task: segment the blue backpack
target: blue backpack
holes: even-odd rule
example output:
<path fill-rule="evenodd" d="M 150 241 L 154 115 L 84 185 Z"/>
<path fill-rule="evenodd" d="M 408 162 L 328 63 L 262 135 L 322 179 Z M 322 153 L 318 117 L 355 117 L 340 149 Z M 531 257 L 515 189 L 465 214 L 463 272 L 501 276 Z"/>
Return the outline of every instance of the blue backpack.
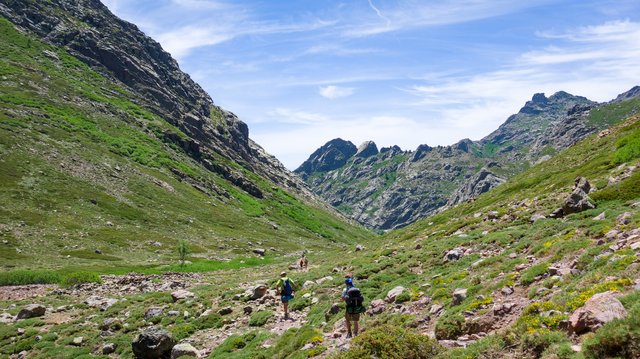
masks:
<path fill-rule="evenodd" d="M 293 289 L 291 285 L 290 280 L 287 278 L 284 282 L 282 294 L 288 296 L 292 295 Z"/>

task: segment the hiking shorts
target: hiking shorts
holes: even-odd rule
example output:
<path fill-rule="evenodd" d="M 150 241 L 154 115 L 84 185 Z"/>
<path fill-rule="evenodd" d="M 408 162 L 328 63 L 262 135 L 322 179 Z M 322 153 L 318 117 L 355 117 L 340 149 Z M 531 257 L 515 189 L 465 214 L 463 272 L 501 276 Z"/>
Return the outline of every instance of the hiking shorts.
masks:
<path fill-rule="evenodd" d="M 349 322 L 355 322 L 359 321 L 360 317 L 360 313 L 351 313 L 345 312 L 345 320 Z"/>
<path fill-rule="evenodd" d="M 281 298 L 281 300 L 283 303 L 288 302 L 294 298 L 294 296 L 292 295 L 282 295 Z"/>

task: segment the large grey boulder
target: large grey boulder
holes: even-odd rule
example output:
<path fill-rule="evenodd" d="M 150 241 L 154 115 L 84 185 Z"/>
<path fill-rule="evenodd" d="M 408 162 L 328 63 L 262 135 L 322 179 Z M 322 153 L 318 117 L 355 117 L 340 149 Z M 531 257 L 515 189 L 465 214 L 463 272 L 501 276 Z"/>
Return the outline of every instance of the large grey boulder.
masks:
<path fill-rule="evenodd" d="M 453 305 L 457 305 L 463 302 L 467 297 L 467 291 L 469 291 L 465 288 L 458 288 L 454 290 L 453 295 Z"/>
<path fill-rule="evenodd" d="M 268 290 L 267 286 L 263 284 L 259 284 L 252 290 L 250 294 L 250 298 L 251 300 L 255 300 L 261 298 L 266 294 Z"/>
<path fill-rule="evenodd" d="M 183 299 L 191 298 L 195 297 L 195 294 L 191 292 L 184 290 L 180 289 L 182 290 L 178 290 L 171 293 L 171 296 L 174 302 L 176 302 Z"/>
<path fill-rule="evenodd" d="M 583 307 L 577 309 L 571 316 L 569 320 L 570 331 L 576 334 L 581 334 L 590 331 L 594 331 L 603 325 L 615 319 L 621 319 L 627 316 L 627 312 L 619 300 L 615 296 L 617 292 L 608 291 L 603 293 L 596 294 L 587 301 Z"/>
<path fill-rule="evenodd" d="M 564 215 L 581 212 L 586 210 L 595 208 L 595 205 L 591 201 L 587 194 L 591 191 L 591 185 L 587 179 L 583 177 L 579 177 L 575 179 L 575 184 L 572 193 L 565 200 L 562 206 L 562 210 Z"/>
<path fill-rule="evenodd" d="M 170 358 L 172 348 L 175 346 L 176 342 L 170 333 L 163 329 L 151 327 L 136 336 L 132 343 L 132 349 L 135 357 L 139 359 L 159 359 Z"/>
<path fill-rule="evenodd" d="M 16 318 L 17 320 L 30 318 L 39 317 L 44 315 L 46 311 L 45 307 L 39 304 L 30 304 L 25 306 L 24 306 L 17 315 Z"/>

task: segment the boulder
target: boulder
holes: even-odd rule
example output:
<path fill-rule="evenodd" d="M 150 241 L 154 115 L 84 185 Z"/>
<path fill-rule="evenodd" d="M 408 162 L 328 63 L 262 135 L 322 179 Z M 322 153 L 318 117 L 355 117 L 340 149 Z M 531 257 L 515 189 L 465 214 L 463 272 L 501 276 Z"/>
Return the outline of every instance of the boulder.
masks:
<path fill-rule="evenodd" d="M 355 251 L 363 251 L 365 249 L 364 246 L 360 245 L 359 243 L 357 246 L 356 244 Z"/>
<path fill-rule="evenodd" d="M 310 281 L 308 280 L 304 282 L 302 287 L 303 289 L 307 289 L 311 287 L 316 284 L 314 281 Z"/>
<path fill-rule="evenodd" d="M 444 260 L 446 261 L 450 261 L 459 260 L 464 254 L 465 253 L 465 249 L 461 247 L 458 247 L 446 252 Z"/>
<path fill-rule="evenodd" d="M 453 295 L 453 305 L 458 305 L 464 301 L 467 297 L 467 293 L 468 289 L 464 288 L 458 288 L 454 290 Z"/>
<path fill-rule="evenodd" d="M 370 307 L 367 312 L 371 315 L 374 315 L 382 313 L 385 309 L 386 308 L 386 304 L 384 300 L 380 299 L 376 299 L 370 303 Z"/>
<path fill-rule="evenodd" d="M 605 212 L 600 213 L 598 216 L 593 217 L 592 220 L 594 220 L 598 221 L 606 219 L 606 217 Z"/>
<path fill-rule="evenodd" d="M 182 343 L 174 346 L 171 350 L 171 359 L 175 359 L 180 358 L 185 356 L 199 358 L 199 351 L 189 343 Z"/>
<path fill-rule="evenodd" d="M 619 224 L 624 225 L 629 224 L 631 221 L 632 216 L 633 218 L 633 214 L 629 212 L 625 212 L 617 216 L 616 220 Z"/>
<path fill-rule="evenodd" d="M 161 316 L 165 308 L 161 307 L 152 307 L 148 309 L 147 309 L 144 315 L 144 319 L 147 320 L 149 320 L 155 317 Z"/>
<path fill-rule="evenodd" d="M 103 345 L 102 350 L 102 354 L 104 355 L 108 355 L 114 353 L 116 349 L 116 344 L 114 343 L 107 343 Z"/>
<path fill-rule="evenodd" d="M 542 220 L 546 218 L 547 217 L 541 214 L 535 214 L 531 216 L 530 221 L 530 222 L 534 223 L 540 220 Z"/>
<path fill-rule="evenodd" d="M 99 327 L 100 330 L 107 331 L 116 331 L 122 329 L 123 325 L 122 321 L 120 319 L 116 318 L 108 318 L 103 321 L 103 322 Z"/>
<path fill-rule="evenodd" d="M 406 290 L 405 288 L 401 286 L 397 286 L 388 292 L 385 298 L 386 303 L 391 303 L 395 302 L 396 298 Z"/>
<path fill-rule="evenodd" d="M 231 307 L 225 307 L 218 310 L 218 314 L 222 315 L 222 316 L 230 314 L 234 311 L 233 310 Z"/>
<path fill-rule="evenodd" d="M 254 253 L 261 256 L 265 256 L 266 252 L 266 250 L 261 248 L 255 248 L 251 251 Z"/>
<path fill-rule="evenodd" d="M 31 304 L 24 306 L 16 316 L 16 320 L 25 319 L 43 316 L 46 312 L 46 308 L 43 306 L 39 304 Z"/>
<path fill-rule="evenodd" d="M 98 296 L 90 296 L 84 301 L 88 306 L 100 309 L 101 311 L 105 311 L 106 310 L 113 305 L 118 301 L 117 299 L 109 298 L 105 298 Z"/>
<path fill-rule="evenodd" d="M 75 337 L 72 341 L 71 345 L 72 344 L 74 346 L 82 346 L 82 345 L 84 342 L 84 338 L 82 337 Z"/>
<path fill-rule="evenodd" d="M 163 329 L 155 328 L 152 327 L 145 330 L 136 336 L 132 342 L 132 349 L 135 357 L 139 359 L 146 359 L 169 358 L 171 354 L 172 349 L 176 343 L 176 342 L 170 333 Z"/>
<path fill-rule="evenodd" d="M 579 308 L 573 313 L 569 319 L 570 331 L 576 334 L 581 334 L 590 331 L 594 331 L 603 325 L 615 319 L 621 319 L 627 316 L 627 312 L 619 300 L 615 296 L 618 292 L 610 291 L 596 294 L 587 301 L 583 307 Z"/>
<path fill-rule="evenodd" d="M 508 296 L 514 293 L 514 289 L 511 287 L 503 287 L 501 290 L 502 295 L 507 296 Z"/>
<path fill-rule="evenodd" d="M 254 300 L 264 297 L 268 290 L 268 287 L 264 284 L 258 284 L 251 292 L 250 299 Z"/>
<path fill-rule="evenodd" d="M 171 293 L 171 296 L 174 302 L 176 302 L 183 299 L 191 298 L 195 297 L 195 294 L 186 290 L 177 290 Z"/>
<path fill-rule="evenodd" d="M 576 178 L 574 187 L 572 193 L 565 200 L 562 206 L 563 214 L 566 215 L 573 213 L 576 213 L 595 208 L 595 205 L 591 201 L 588 195 L 591 189 L 590 183 L 583 177 Z"/>

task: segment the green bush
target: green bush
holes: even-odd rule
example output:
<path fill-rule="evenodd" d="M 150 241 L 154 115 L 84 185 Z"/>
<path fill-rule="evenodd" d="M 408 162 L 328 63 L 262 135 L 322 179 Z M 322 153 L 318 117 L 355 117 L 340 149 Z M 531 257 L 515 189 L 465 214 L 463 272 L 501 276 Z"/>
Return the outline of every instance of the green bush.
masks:
<path fill-rule="evenodd" d="M 0 273 L 0 286 L 13 285 L 42 284 L 48 284 L 59 283 L 61 279 L 59 273 L 46 270 L 15 270 L 17 271 L 4 272 Z"/>
<path fill-rule="evenodd" d="M 409 292 L 405 291 L 406 292 L 403 292 L 399 295 L 396 298 L 396 302 L 399 303 L 403 303 L 411 300 L 411 295 Z"/>
<path fill-rule="evenodd" d="M 75 272 L 65 276 L 61 282 L 62 287 L 69 287 L 80 284 L 87 283 L 101 283 L 101 278 L 97 273 L 93 272 Z"/>
<path fill-rule="evenodd" d="M 564 333 L 557 331 L 544 330 L 533 331 L 524 335 L 521 342 L 521 348 L 524 352 L 528 352 L 532 354 L 536 357 L 540 357 L 543 352 L 550 350 L 555 350 L 559 345 L 563 344 L 570 343 L 569 338 Z"/>
<path fill-rule="evenodd" d="M 350 350 L 338 356 L 341 359 L 371 358 L 392 359 L 434 358 L 440 351 L 440 347 L 436 341 L 424 336 L 399 326 L 385 325 L 372 328 L 366 331 L 352 340 Z"/>
<path fill-rule="evenodd" d="M 522 285 L 526 286 L 534 282 L 535 278 L 547 272 L 549 265 L 546 263 L 540 263 L 530 268 L 522 273 L 521 280 Z"/>
<path fill-rule="evenodd" d="M 442 317 L 437 321 L 435 329 L 435 335 L 437 339 L 454 339 L 458 337 L 463 334 L 465 321 L 463 317 L 459 313 L 454 315 L 446 315 Z"/>
<path fill-rule="evenodd" d="M 194 327 L 200 330 L 211 328 L 218 328 L 222 327 L 223 323 L 221 315 L 217 313 L 212 313 L 202 317 L 197 318 L 193 323 Z"/>
<path fill-rule="evenodd" d="M 263 326 L 266 324 L 268 320 L 274 316 L 274 313 L 271 311 L 259 311 L 251 315 L 249 322 L 249 326 L 260 327 L 258 326 Z"/>
<path fill-rule="evenodd" d="M 295 297 L 289 304 L 289 309 L 292 311 L 300 311 L 307 307 L 311 305 L 311 301 L 309 298 L 305 298 L 301 297 L 299 298 Z"/>

